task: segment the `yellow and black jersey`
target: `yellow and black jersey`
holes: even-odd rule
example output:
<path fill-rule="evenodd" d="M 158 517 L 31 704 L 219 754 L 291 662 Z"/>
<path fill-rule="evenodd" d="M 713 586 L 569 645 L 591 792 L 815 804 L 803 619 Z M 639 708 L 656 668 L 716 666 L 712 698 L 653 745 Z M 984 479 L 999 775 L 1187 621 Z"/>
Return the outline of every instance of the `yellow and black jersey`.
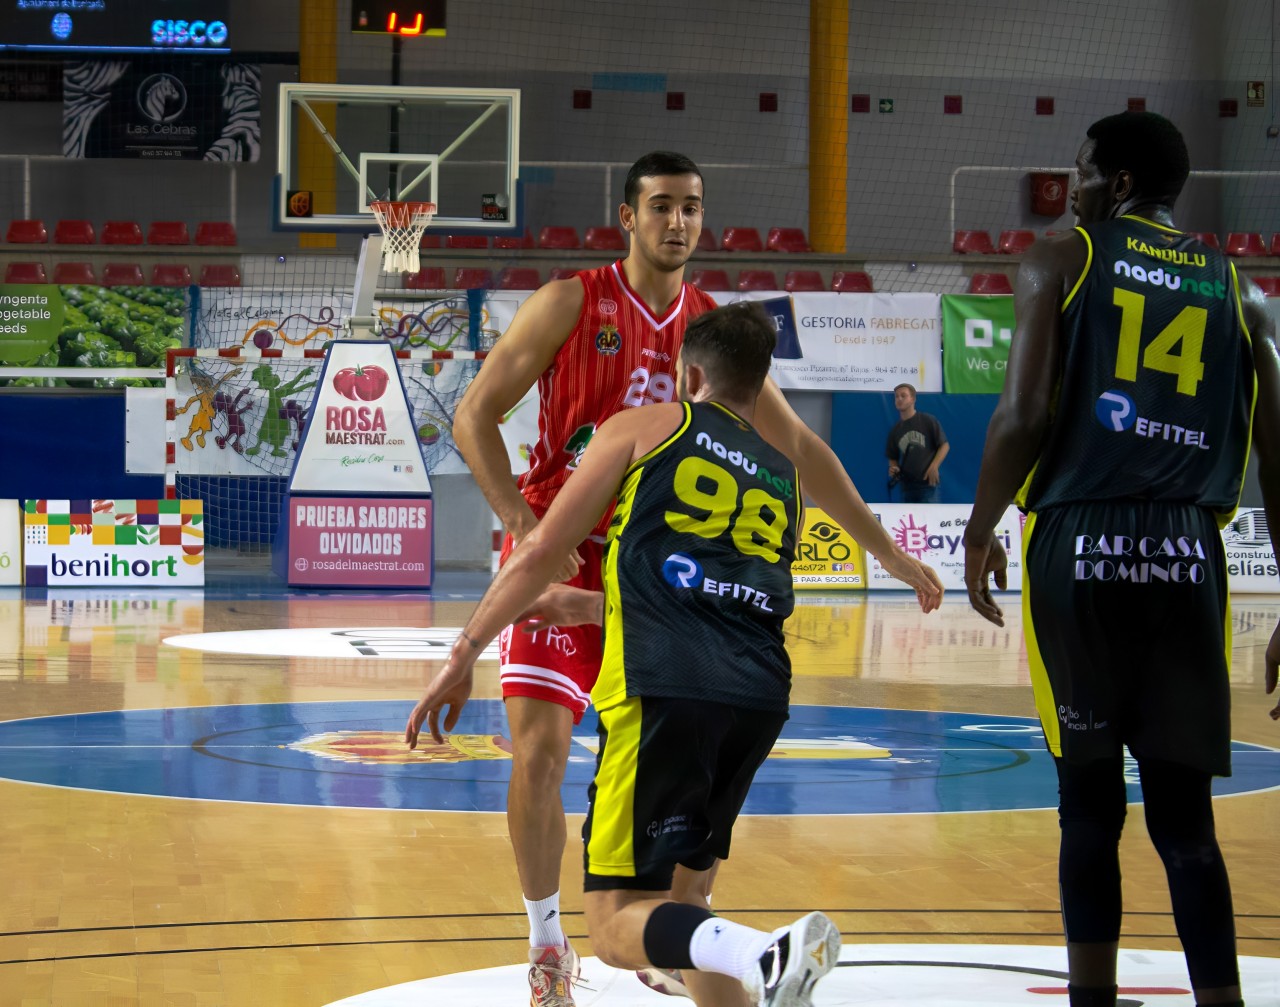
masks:
<path fill-rule="evenodd" d="M 1235 267 L 1224 256 L 1188 235 L 1137 217 L 1127 216 L 1077 229 L 1090 248 L 1086 267 L 1063 307 L 1060 382 L 1049 429 L 1038 460 L 1017 501 L 1034 512 L 1061 503 L 1131 498 L 1199 504 L 1228 517 L 1237 505 L 1249 446 L 1255 389 L 1252 349 L 1244 321 Z"/>
<path fill-rule="evenodd" d="M 602 711 L 630 696 L 703 699 L 749 709 L 786 711 L 791 677 L 781 629 L 794 604 L 791 572 L 802 505 L 796 467 L 762 439 L 744 420 L 716 402 L 685 404 L 685 420 L 670 438 L 633 464 L 623 480 L 604 550 L 605 636 L 602 670 L 591 697 Z"/>

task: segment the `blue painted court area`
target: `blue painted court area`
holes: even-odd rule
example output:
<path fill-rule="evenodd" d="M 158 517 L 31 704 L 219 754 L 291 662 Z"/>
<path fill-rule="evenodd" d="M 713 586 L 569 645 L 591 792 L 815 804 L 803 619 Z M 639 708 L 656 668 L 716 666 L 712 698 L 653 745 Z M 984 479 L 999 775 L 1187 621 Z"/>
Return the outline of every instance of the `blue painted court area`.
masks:
<path fill-rule="evenodd" d="M 503 812 L 511 764 L 504 712 L 498 699 L 468 703 L 455 733 L 442 745 L 408 752 L 401 738 L 412 703 L 399 701 L 248 705 L 111 712 L 0 722 L 0 778 L 39 784 L 164 797 L 263 803 L 389 809 Z M 752 815 L 938 813 L 1046 808 L 1056 804 L 1056 778 L 1037 723 L 1032 719 L 904 710 L 795 706 L 776 747 L 757 777 L 744 811 Z M 1235 776 L 1215 782 L 1218 796 L 1280 787 L 1280 751 L 1236 742 L 1234 749 Z M 577 730 L 563 794 L 567 811 L 585 812 L 586 787 L 594 767 L 595 723 L 591 713 Z M 1129 799 L 1140 800 L 1134 772 Z"/>

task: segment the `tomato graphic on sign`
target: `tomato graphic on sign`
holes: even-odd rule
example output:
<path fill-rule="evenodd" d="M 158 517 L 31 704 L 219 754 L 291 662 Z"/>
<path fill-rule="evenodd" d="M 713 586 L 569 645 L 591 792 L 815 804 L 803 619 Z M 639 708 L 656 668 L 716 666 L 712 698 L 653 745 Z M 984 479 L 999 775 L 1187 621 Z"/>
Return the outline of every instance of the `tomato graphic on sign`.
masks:
<path fill-rule="evenodd" d="M 359 367 L 346 367 L 338 371 L 333 380 L 333 387 L 343 397 L 356 401 L 372 401 L 381 397 L 389 384 L 389 376 L 385 370 L 374 365 Z"/>

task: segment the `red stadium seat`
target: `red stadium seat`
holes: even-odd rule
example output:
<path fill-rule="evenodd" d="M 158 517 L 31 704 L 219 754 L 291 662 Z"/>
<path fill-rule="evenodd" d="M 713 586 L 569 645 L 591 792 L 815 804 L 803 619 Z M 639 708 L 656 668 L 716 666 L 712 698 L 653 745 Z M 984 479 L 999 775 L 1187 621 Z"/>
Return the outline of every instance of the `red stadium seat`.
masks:
<path fill-rule="evenodd" d="M 719 251 L 715 235 L 711 230 L 703 229 L 700 233 L 699 239 L 696 247 L 698 251 L 714 252 Z"/>
<path fill-rule="evenodd" d="M 228 264 L 207 264 L 202 267 L 198 284 L 203 287 L 238 287 L 242 284 L 238 268 L 234 265 Z"/>
<path fill-rule="evenodd" d="M 744 227 L 726 227 L 723 231 L 721 239 L 721 251 L 750 252 L 762 252 L 763 246 L 759 233 L 756 228 Z"/>
<path fill-rule="evenodd" d="M 535 243 L 530 233 L 527 229 L 522 236 L 506 235 L 495 235 L 492 240 L 494 249 L 522 250 L 535 248 Z"/>
<path fill-rule="evenodd" d="M 5 270 L 5 282 L 15 284 L 43 284 L 48 282 L 44 265 L 40 262 L 9 262 Z"/>
<path fill-rule="evenodd" d="M 715 269 L 694 269 L 691 274 L 690 281 L 693 285 L 706 292 L 726 292 L 731 290 L 727 271 Z"/>
<path fill-rule="evenodd" d="M 427 249 L 442 249 L 444 246 L 444 236 L 440 234 L 424 232 L 419 247 Z"/>
<path fill-rule="evenodd" d="M 538 249 L 556 249 L 563 250 L 580 248 L 581 244 L 576 229 L 570 226 L 546 226 L 541 229 L 538 238 Z"/>
<path fill-rule="evenodd" d="M 54 240 L 55 244 L 95 244 L 96 236 L 92 224 L 86 220 L 58 220 L 55 227 Z"/>
<path fill-rule="evenodd" d="M 202 221 L 197 224 L 195 239 L 195 243 L 200 246 L 235 246 L 238 241 L 237 235 L 234 225 L 229 222 Z"/>
<path fill-rule="evenodd" d="M 781 289 L 775 273 L 771 270 L 748 269 L 740 271 L 738 275 L 737 290 L 742 291 L 776 291 Z"/>
<path fill-rule="evenodd" d="M 769 230 L 765 246 L 768 251 L 791 253 L 807 253 L 812 251 L 803 228 L 792 228 L 774 227 Z"/>
<path fill-rule="evenodd" d="M 35 219 L 12 220 L 8 227 L 6 239 L 8 243 L 31 244 L 38 244 L 47 242 L 48 238 L 47 231 L 43 222 Z"/>
<path fill-rule="evenodd" d="M 443 267 L 422 267 L 417 272 L 404 274 L 402 284 L 405 289 L 432 290 L 448 289 L 448 285 Z"/>
<path fill-rule="evenodd" d="M 146 284 L 140 265 L 133 263 L 109 263 L 104 268 L 102 280 L 102 286 L 120 286 L 125 285 L 140 286 Z"/>
<path fill-rule="evenodd" d="M 1228 256 L 1239 257 L 1259 257 L 1267 255 L 1267 247 L 1261 233 L 1232 232 L 1228 234 L 1225 246 L 1225 252 Z"/>
<path fill-rule="evenodd" d="M 1221 245 L 1219 239 L 1216 233 L 1206 232 L 1186 232 L 1192 237 L 1211 248 L 1221 250 Z"/>
<path fill-rule="evenodd" d="M 151 285 L 156 286 L 175 287 L 190 286 L 192 282 L 192 277 L 188 266 L 184 264 L 157 264 L 152 267 L 151 280 Z"/>
<path fill-rule="evenodd" d="M 1280 256 L 1280 232 L 1273 234 L 1270 245 L 1270 255 L 1275 256 Z"/>
<path fill-rule="evenodd" d="M 190 236 L 185 222 L 179 221 L 155 221 L 150 226 L 147 233 L 147 243 L 154 245 L 186 245 L 190 243 Z"/>
<path fill-rule="evenodd" d="M 826 287 L 821 273 L 816 270 L 793 270 L 787 272 L 784 279 L 784 289 L 789 292 L 824 291 Z"/>
<path fill-rule="evenodd" d="M 121 245 L 139 245 L 143 243 L 143 235 L 139 224 L 133 221 L 115 220 L 104 223 L 101 239 L 104 244 Z"/>
<path fill-rule="evenodd" d="M 868 273 L 864 271 L 839 271 L 834 274 L 832 286 L 832 290 L 841 293 L 869 293 L 874 292 L 874 286 Z"/>
<path fill-rule="evenodd" d="M 1000 254 L 1021 254 L 1031 247 L 1035 240 L 1035 232 L 1030 230 L 1007 230 L 1000 233 L 998 248 Z"/>
<path fill-rule="evenodd" d="M 550 272 L 549 280 L 559 280 L 572 278 L 578 274 L 579 270 L 572 267 L 553 267 Z"/>
<path fill-rule="evenodd" d="M 492 273 L 489 269 L 479 268 L 462 267 L 455 270 L 453 281 L 450 289 L 493 289 L 494 285 Z"/>
<path fill-rule="evenodd" d="M 60 285 L 96 285 L 97 281 L 92 265 L 86 262 L 59 262 L 54 265 L 53 282 Z"/>
<path fill-rule="evenodd" d="M 995 249 L 991 241 L 990 235 L 985 230 L 959 230 L 954 233 L 953 244 L 953 251 L 960 254 L 995 254 Z"/>
<path fill-rule="evenodd" d="M 448 235 L 445 246 L 450 249 L 489 249 L 489 239 L 487 235 Z"/>
<path fill-rule="evenodd" d="M 507 290 L 535 290 L 542 285 L 540 274 L 537 268 L 529 267 L 507 267 L 502 270 L 498 278 L 498 289 Z"/>
<path fill-rule="evenodd" d="M 622 251 L 627 249 L 627 241 L 619 228 L 612 226 L 606 227 L 590 227 L 586 229 L 584 237 L 584 247 L 591 250 L 608 251 Z"/>
<path fill-rule="evenodd" d="M 971 277 L 969 293 L 974 294 L 999 295 L 1013 294 L 1013 289 L 1008 277 L 1002 273 L 977 273 Z"/>
<path fill-rule="evenodd" d="M 1257 284 L 1264 294 L 1269 297 L 1273 297 L 1280 296 L 1280 276 L 1264 276 L 1262 277 L 1252 277 L 1255 284 Z"/>

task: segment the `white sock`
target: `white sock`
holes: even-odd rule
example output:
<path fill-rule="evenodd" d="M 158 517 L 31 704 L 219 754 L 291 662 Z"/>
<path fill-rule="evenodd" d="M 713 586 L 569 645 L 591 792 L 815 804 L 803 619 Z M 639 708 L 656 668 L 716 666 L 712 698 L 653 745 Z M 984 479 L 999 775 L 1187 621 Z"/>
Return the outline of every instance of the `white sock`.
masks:
<path fill-rule="evenodd" d="M 536 901 L 524 900 L 530 926 L 530 947 L 566 946 L 567 942 L 561 924 L 559 906 L 559 891 L 546 898 Z"/>
<path fill-rule="evenodd" d="M 773 933 L 760 931 L 714 916 L 700 924 L 695 931 L 690 943 L 690 956 L 695 968 L 727 975 L 742 980 L 753 969 L 758 968 L 759 959 L 775 940 Z"/>

